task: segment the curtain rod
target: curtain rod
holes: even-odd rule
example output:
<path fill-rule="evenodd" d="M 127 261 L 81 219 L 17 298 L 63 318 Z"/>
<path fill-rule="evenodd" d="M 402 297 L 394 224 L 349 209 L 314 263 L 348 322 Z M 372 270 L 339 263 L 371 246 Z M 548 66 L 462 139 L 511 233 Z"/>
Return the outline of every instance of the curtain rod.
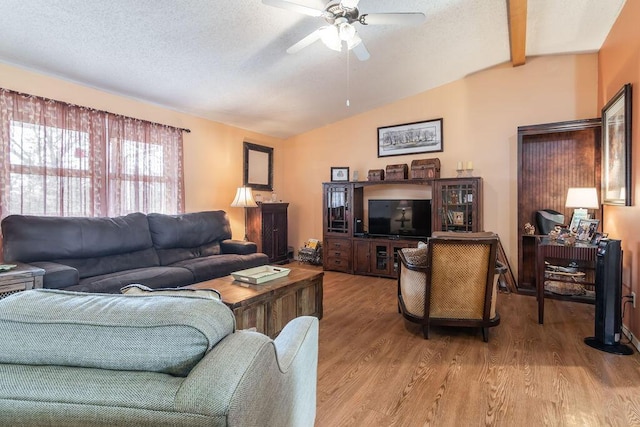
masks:
<path fill-rule="evenodd" d="M 131 117 L 116 113 L 110 112 L 105 110 L 101 110 L 89 107 L 82 106 L 63 101 L 61 101 L 50 98 L 29 94 L 4 88 L 0 88 L 1 92 L 2 91 L 12 92 L 21 96 L 36 98 L 46 101 L 51 101 L 60 103 L 75 107 L 88 109 L 92 111 L 109 114 L 116 116 L 130 118 L 136 120 L 144 121 L 158 125 L 162 126 L 171 127 L 187 133 L 191 133 L 190 129 L 173 126 L 136 118 Z"/>

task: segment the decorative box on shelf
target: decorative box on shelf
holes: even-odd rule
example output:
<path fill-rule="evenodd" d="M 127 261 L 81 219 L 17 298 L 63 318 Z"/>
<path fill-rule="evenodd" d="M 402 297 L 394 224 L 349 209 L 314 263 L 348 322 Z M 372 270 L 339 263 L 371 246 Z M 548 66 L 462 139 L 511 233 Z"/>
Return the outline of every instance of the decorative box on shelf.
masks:
<path fill-rule="evenodd" d="M 386 176 L 385 180 L 406 180 L 408 177 L 408 168 L 407 164 L 398 164 L 394 165 L 386 165 Z"/>
<path fill-rule="evenodd" d="M 437 157 L 433 159 L 426 159 L 414 160 L 411 162 L 410 173 L 410 179 L 436 179 L 440 177 L 440 161 Z"/>
<path fill-rule="evenodd" d="M 369 170 L 368 173 L 368 181 L 381 181 L 385 179 L 385 174 L 383 169 L 378 169 L 374 170 Z"/>

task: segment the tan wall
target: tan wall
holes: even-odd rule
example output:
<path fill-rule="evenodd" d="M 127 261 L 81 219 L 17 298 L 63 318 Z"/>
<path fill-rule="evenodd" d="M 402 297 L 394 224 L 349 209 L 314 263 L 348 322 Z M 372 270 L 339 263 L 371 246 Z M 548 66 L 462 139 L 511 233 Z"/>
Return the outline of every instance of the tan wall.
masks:
<path fill-rule="evenodd" d="M 190 129 L 192 133 L 184 133 L 185 208 L 186 212 L 220 209 L 228 212 L 231 220 L 233 236 L 240 239 L 244 236 L 244 216 L 241 208 L 230 208 L 237 187 L 242 185 L 243 144 L 244 140 L 274 148 L 274 163 L 277 168 L 282 160 L 281 140 L 185 114 L 125 97 L 115 95 L 62 80 L 42 75 L 6 65 L 0 64 L 0 87 L 34 95 L 41 96 L 163 124 Z M 275 187 L 280 186 L 283 178 L 282 174 L 274 174 Z"/>
<path fill-rule="evenodd" d="M 457 81 L 412 97 L 354 117 L 289 139 L 284 152 L 285 180 L 282 194 L 291 202 L 290 213 L 289 242 L 299 247 L 308 237 L 322 238 L 322 205 L 321 182 L 330 180 L 330 166 L 349 166 L 351 171 L 358 170 L 361 180 L 366 178 L 367 170 L 385 168 L 386 164 L 408 163 L 417 158 L 438 157 L 442 163 L 442 177 L 453 177 L 457 161 L 473 161 L 475 174 L 484 178 L 484 228 L 500 234 L 515 275 L 517 263 L 517 176 L 516 165 L 517 126 L 599 117 L 596 107 L 597 67 L 597 54 L 531 57 L 524 66 L 514 68 L 506 64 L 479 72 Z M 444 119 L 444 152 L 434 154 L 377 158 L 377 127 L 440 118 Z M 351 99 L 352 105 L 358 101 Z"/>
<path fill-rule="evenodd" d="M 368 169 L 384 168 L 387 164 L 407 163 L 416 158 L 437 157 L 442 160 L 442 177 L 454 176 L 457 161 L 474 161 L 474 173 L 485 179 L 485 213 L 484 228 L 500 233 L 515 274 L 517 262 L 516 203 L 517 126 L 594 117 L 598 115 L 596 110 L 597 58 L 595 54 L 531 58 L 525 66 L 515 68 L 505 64 L 473 74 L 463 79 L 386 106 L 283 141 L 145 103 L 0 64 L 0 87 L 52 98 L 143 119 L 191 129 L 184 137 L 186 210 L 223 209 L 230 213 L 235 238 L 243 235 L 243 215 L 240 209 L 229 207 L 237 186 L 242 184 L 242 142 L 246 140 L 274 148 L 274 186 L 279 199 L 289 202 L 289 244 L 297 248 L 308 238 L 322 238 L 322 205 L 321 183 L 329 180 L 330 166 L 349 166 L 351 171 L 358 170 L 361 178 L 365 180 Z M 431 119 L 444 118 L 444 151 L 436 154 L 377 158 L 377 127 Z"/>
<path fill-rule="evenodd" d="M 640 226 L 638 222 L 640 211 L 638 204 L 640 199 L 640 138 L 640 27 L 637 22 L 640 12 L 640 1 L 627 1 L 601 49 L 598 58 L 599 71 L 598 84 L 598 101 L 597 106 L 599 111 L 617 92 L 626 83 L 632 83 L 632 169 L 632 196 L 633 206 L 627 207 L 605 206 L 603 216 L 603 229 L 611 238 L 622 239 L 623 255 L 623 296 L 633 291 L 639 294 L 640 242 Z M 632 309 L 628 304 L 624 323 L 636 337 L 640 336 L 640 308 Z"/>

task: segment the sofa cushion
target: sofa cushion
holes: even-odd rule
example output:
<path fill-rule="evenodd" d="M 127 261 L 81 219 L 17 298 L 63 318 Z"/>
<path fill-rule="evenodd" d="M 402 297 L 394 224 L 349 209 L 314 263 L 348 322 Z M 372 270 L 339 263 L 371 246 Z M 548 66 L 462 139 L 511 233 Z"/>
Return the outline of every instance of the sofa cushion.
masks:
<path fill-rule="evenodd" d="M 4 258 L 6 262 L 13 261 L 29 262 L 38 261 L 48 261 L 60 259 L 101 257 L 110 255 L 127 253 L 144 250 L 153 247 L 146 215 L 139 212 L 119 217 L 59 217 L 11 215 L 3 219 L 2 223 Z"/>
<path fill-rule="evenodd" d="M 143 250 L 105 256 L 99 257 L 88 257 L 65 259 L 57 259 L 52 261 L 72 267 L 78 270 L 80 279 L 101 275 L 139 268 L 160 266 L 158 255 L 153 248 L 148 248 Z"/>
<path fill-rule="evenodd" d="M 153 244 L 156 249 L 183 248 L 195 248 L 213 242 L 231 238 L 231 227 L 227 216 L 225 212 L 221 211 L 208 211 L 175 215 L 169 215 L 153 213 L 147 215 Z"/>
<path fill-rule="evenodd" d="M 195 278 L 196 282 L 206 281 L 213 278 L 226 276 L 235 271 L 256 267 L 268 264 L 269 259 L 267 255 L 262 253 L 255 253 L 247 255 L 226 254 L 190 259 L 181 261 L 172 265 L 173 266 L 186 268 L 191 271 Z"/>
<path fill-rule="evenodd" d="M 106 293 L 119 293 L 121 288 L 127 285 L 135 283 L 142 284 L 151 288 L 168 287 L 176 287 L 185 286 L 194 283 L 194 276 L 192 272 L 185 268 L 166 266 L 160 266 L 127 270 L 101 275 L 89 277 L 80 280 L 78 285 L 67 287 L 66 290 L 83 292 Z"/>
<path fill-rule="evenodd" d="M 183 260 L 206 256 L 217 255 L 221 253 L 221 246 L 219 241 L 215 241 L 201 246 L 189 248 L 179 248 L 157 249 L 156 252 L 161 265 L 170 265 Z"/>
<path fill-rule="evenodd" d="M 234 330 L 235 322 L 233 312 L 221 302 L 215 299 L 172 296 L 140 295 L 110 295 L 72 292 L 46 289 L 26 291 L 14 294 L 0 301 L 0 363 L 71 366 L 119 370 L 160 372 L 184 377 L 212 347 Z"/>

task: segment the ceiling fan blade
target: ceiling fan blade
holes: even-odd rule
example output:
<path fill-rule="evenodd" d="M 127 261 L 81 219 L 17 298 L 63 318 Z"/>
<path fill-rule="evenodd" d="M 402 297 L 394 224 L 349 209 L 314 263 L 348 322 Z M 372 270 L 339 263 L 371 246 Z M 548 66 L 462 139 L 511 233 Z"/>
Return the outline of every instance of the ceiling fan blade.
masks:
<path fill-rule="evenodd" d="M 342 7 L 351 9 L 356 8 L 359 2 L 359 0 L 342 0 L 341 3 Z"/>
<path fill-rule="evenodd" d="M 362 41 L 361 41 L 357 44 L 351 49 L 354 53 L 357 58 L 361 61 L 365 61 L 369 59 L 370 58 L 370 54 Z M 355 36 L 359 38 L 357 35 Z"/>
<path fill-rule="evenodd" d="M 319 17 L 322 16 L 324 11 L 316 9 L 293 2 L 284 0 L 262 0 L 263 4 L 279 8 L 296 12 L 315 17 Z"/>
<path fill-rule="evenodd" d="M 413 25 L 422 23 L 426 20 L 426 16 L 422 13 L 418 12 L 416 13 L 386 13 L 364 14 L 359 18 L 359 22 L 364 25 Z"/>
<path fill-rule="evenodd" d="M 286 51 L 287 53 L 292 54 L 296 53 L 306 47 L 310 45 L 321 38 L 321 33 L 320 28 L 305 37 L 290 47 Z"/>

